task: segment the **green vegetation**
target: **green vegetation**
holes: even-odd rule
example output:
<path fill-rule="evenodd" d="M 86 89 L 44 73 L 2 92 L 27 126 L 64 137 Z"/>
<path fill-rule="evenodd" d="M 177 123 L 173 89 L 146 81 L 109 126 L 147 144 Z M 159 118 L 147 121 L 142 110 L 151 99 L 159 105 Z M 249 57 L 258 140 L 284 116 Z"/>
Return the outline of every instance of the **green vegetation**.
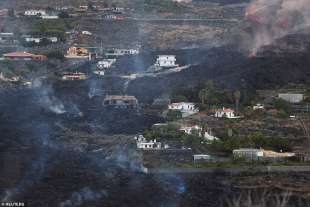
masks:
<path fill-rule="evenodd" d="M 279 109 L 278 117 L 281 118 L 288 118 L 290 114 L 291 114 L 293 109 L 292 108 L 291 104 L 290 103 L 285 101 L 286 100 L 278 99 L 277 99 L 274 104 L 275 107 L 278 111 Z"/>
<path fill-rule="evenodd" d="M 156 139 L 159 141 L 169 141 L 178 142 L 184 146 L 189 147 L 196 151 L 201 152 L 202 152 L 206 151 L 208 143 L 203 139 L 205 138 L 200 137 L 198 131 L 192 131 L 192 134 L 190 135 L 180 131 L 178 126 L 170 123 L 166 125 L 154 126 L 150 129 L 145 131 L 144 134 L 145 137 L 150 140 L 151 139 Z"/>
<path fill-rule="evenodd" d="M 32 35 L 39 35 L 54 36 L 58 37 L 61 41 L 64 41 L 65 39 L 65 32 L 72 29 L 73 27 L 73 22 L 67 19 L 47 20 L 35 19 L 34 21 L 33 19 L 32 32 L 29 33 Z"/>
<path fill-rule="evenodd" d="M 223 106 L 227 107 L 231 107 L 235 106 L 237 113 L 241 107 L 248 106 L 255 97 L 256 96 L 246 91 L 238 91 L 240 90 L 232 91 L 226 90 L 215 86 L 212 80 L 209 80 L 204 83 L 199 83 L 196 87 L 183 89 L 179 89 L 176 91 L 174 91 L 172 97 L 180 96 L 185 97 L 192 102 L 200 103 L 199 106 L 200 110 L 215 109 Z"/>
<path fill-rule="evenodd" d="M 170 110 L 168 111 L 166 116 L 168 121 L 175 121 L 182 118 L 182 114 L 181 111 L 177 110 Z"/>
<path fill-rule="evenodd" d="M 257 132 L 259 133 L 254 133 L 244 138 L 226 138 L 222 140 L 216 141 L 211 144 L 213 149 L 217 151 L 223 151 L 221 152 L 231 153 L 233 149 L 244 148 L 261 148 L 273 150 L 278 151 L 282 150 L 283 151 L 290 151 L 291 149 L 291 144 L 288 139 L 274 137 L 270 138 L 271 137 L 266 137 L 261 133 Z"/>
<path fill-rule="evenodd" d="M 156 10 L 156 11 L 164 13 L 165 12 L 180 13 L 184 11 L 185 7 L 186 6 L 177 3 L 170 0 L 144 0 L 144 5 L 146 10 Z"/>
<path fill-rule="evenodd" d="M 186 96 L 182 95 L 176 95 L 172 97 L 171 100 L 173 102 L 187 102 L 188 100 Z"/>

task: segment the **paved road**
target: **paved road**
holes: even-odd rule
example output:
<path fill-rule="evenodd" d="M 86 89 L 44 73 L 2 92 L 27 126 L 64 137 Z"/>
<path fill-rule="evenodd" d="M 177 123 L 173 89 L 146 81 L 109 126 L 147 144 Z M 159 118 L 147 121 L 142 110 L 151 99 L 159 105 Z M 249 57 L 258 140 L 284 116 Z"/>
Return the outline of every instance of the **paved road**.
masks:
<path fill-rule="evenodd" d="M 254 167 L 256 168 L 251 167 L 229 168 L 173 168 L 169 169 L 161 168 L 144 168 L 144 172 L 148 174 L 171 174 L 202 173 L 216 173 L 221 172 L 231 174 L 237 174 L 245 172 L 257 172 L 268 173 L 289 172 L 309 172 L 310 174 L 310 166 L 262 166 L 258 167 Z"/>

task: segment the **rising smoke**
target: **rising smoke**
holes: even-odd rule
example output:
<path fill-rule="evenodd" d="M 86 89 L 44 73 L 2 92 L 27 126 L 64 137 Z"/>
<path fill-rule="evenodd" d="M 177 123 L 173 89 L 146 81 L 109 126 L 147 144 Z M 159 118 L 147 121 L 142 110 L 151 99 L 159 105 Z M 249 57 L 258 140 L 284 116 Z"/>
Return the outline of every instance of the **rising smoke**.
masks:
<path fill-rule="evenodd" d="M 54 92 L 51 86 L 49 85 L 45 85 L 43 81 L 44 80 L 42 80 L 38 78 L 33 81 L 33 89 L 35 90 L 36 94 L 38 97 L 39 104 L 44 108 L 54 113 L 58 114 L 62 114 L 66 112 L 64 105 L 54 94 Z"/>
<path fill-rule="evenodd" d="M 252 23 L 253 33 L 253 40 L 250 46 L 251 51 L 254 55 L 258 52 L 261 47 L 272 44 L 275 40 L 302 29 L 308 27 L 310 23 L 310 7 L 309 0 L 253 0 L 246 10 L 245 18 Z"/>

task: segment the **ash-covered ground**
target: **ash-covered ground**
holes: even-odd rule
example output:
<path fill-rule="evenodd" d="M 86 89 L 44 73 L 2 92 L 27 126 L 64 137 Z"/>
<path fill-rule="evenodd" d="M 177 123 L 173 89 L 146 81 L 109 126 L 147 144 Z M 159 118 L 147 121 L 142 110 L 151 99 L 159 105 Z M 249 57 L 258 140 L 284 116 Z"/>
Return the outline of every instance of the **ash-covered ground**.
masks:
<path fill-rule="evenodd" d="M 136 151 L 133 136 L 154 124 L 163 121 L 158 117 L 145 115 L 142 108 L 138 110 L 113 110 L 102 107 L 103 95 L 122 92 L 136 95 L 141 100 L 142 105 L 161 95 L 169 89 L 169 85 L 185 79 L 189 86 L 200 73 L 209 73 L 210 77 L 225 77 L 225 70 L 231 71 L 242 66 L 232 64 L 239 60 L 244 60 L 243 63 L 251 65 L 264 60 L 247 60 L 244 56 L 229 52 L 220 51 L 222 55 L 218 56 L 219 50 L 207 53 L 196 61 L 195 56 L 203 54 L 199 52 L 191 58 L 182 58 L 183 64 L 193 64 L 194 66 L 178 74 L 172 74 L 162 78 L 139 78 L 129 83 L 128 88 L 124 88 L 126 80 L 116 77 L 107 77 L 103 79 L 91 78 L 85 81 L 62 82 L 51 78 L 35 78 L 32 87 L 18 86 L 1 89 L 0 112 L 0 148 L 1 156 L 0 185 L 1 201 L 27 201 L 29 206 L 58 206 L 62 207 L 79 206 L 214 206 L 221 206 L 228 199 L 238 198 L 239 190 L 234 187 L 239 183 L 234 183 L 237 177 L 218 172 L 213 174 L 143 174 L 142 158 L 140 152 Z M 222 68 L 217 71 L 211 70 L 217 66 L 217 59 L 225 60 Z M 299 205 L 292 199 L 292 206 L 308 206 L 302 201 Z M 309 174 L 304 174 L 300 177 L 308 180 Z M 123 59 L 124 65 L 133 60 Z M 285 175 L 295 180 L 296 175 Z M 201 66 L 199 61 L 203 61 L 204 67 Z M 162 87 L 155 87 L 162 82 Z M 187 76 L 190 71 L 193 76 Z M 251 179 L 252 175 L 244 178 Z M 276 176 L 270 178 L 272 181 Z"/>
<path fill-rule="evenodd" d="M 1 158 L 0 183 L 1 201 L 26 201 L 29 206 L 58 206 L 62 207 L 75 206 L 200 206 L 208 204 L 208 206 L 218 206 L 221 198 L 221 193 L 230 189 L 222 179 L 214 179 L 214 175 L 192 175 L 182 176 L 173 174 L 157 175 L 151 175 L 143 173 L 140 163 L 141 155 L 136 151 L 132 136 L 115 135 L 117 130 L 121 134 L 129 134 L 143 129 L 158 121 L 156 117 L 148 117 L 136 111 L 112 111 L 104 109 L 102 105 L 102 99 L 88 96 L 89 89 L 81 83 L 70 83 L 68 88 L 61 84 L 57 84 L 44 80 L 35 80 L 32 88 L 15 88 L 3 90 L 1 94 L 1 111 L 0 125 L 1 137 Z"/>

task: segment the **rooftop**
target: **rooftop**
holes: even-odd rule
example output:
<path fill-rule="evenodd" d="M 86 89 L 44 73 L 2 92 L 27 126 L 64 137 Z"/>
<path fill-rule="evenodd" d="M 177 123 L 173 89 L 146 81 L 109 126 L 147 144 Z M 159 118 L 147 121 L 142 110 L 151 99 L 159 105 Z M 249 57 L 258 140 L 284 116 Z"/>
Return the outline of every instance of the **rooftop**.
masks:
<path fill-rule="evenodd" d="M 135 100 L 135 101 L 137 100 L 134 96 L 120 95 L 107 95 L 104 100 L 106 101 L 109 100 Z"/>
<path fill-rule="evenodd" d="M 9 56 L 16 57 L 31 57 L 36 55 L 26 52 L 21 52 L 17 51 L 19 52 L 15 52 L 3 54 L 4 57 L 11 57 Z"/>

